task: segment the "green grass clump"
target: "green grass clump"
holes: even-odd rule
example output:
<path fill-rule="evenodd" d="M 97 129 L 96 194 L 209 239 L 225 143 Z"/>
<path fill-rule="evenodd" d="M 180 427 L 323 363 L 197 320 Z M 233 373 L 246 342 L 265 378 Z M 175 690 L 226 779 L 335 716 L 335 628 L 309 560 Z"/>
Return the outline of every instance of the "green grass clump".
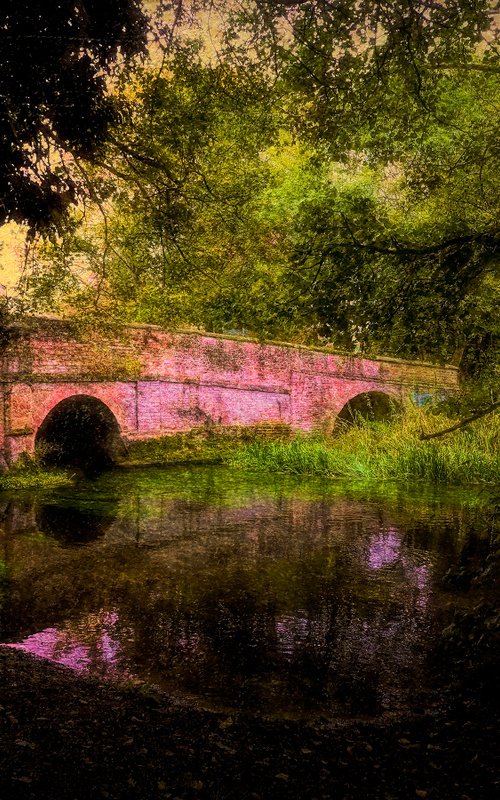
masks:
<path fill-rule="evenodd" d="M 191 433 L 170 435 L 147 440 L 137 441 L 129 443 L 126 461 L 124 463 L 158 464 L 199 463 L 221 463 L 231 448 L 231 443 L 221 437 L 207 435 L 203 431 L 199 432 L 196 429 Z"/>
<path fill-rule="evenodd" d="M 20 490 L 24 489 L 41 488 L 47 489 L 70 485 L 73 483 L 73 477 L 69 472 L 64 470 L 44 467 L 35 459 L 25 455 L 7 472 L 0 474 L 0 491 Z"/>
<path fill-rule="evenodd" d="M 164 436 L 152 439 L 129 442 L 125 464 L 148 464 L 211 463 L 223 463 L 229 460 L 236 449 L 258 438 L 273 436 L 277 437 L 289 435 L 289 427 L 285 425 L 273 424 L 274 425 L 221 427 L 197 427 L 188 432 Z"/>
<path fill-rule="evenodd" d="M 66 485 L 70 485 L 73 481 L 67 474 L 60 471 L 52 471 L 51 473 L 42 475 L 36 475 L 32 474 L 26 475 L 12 475 L 0 476 L 0 491 L 6 491 L 39 488 L 54 488 Z"/>
<path fill-rule="evenodd" d="M 482 419 L 462 429 L 434 440 L 424 441 L 419 438 L 421 433 L 444 429 L 453 423 L 447 418 L 423 409 L 410 408 L 392 422 L 372 423 L 360 421 L 357 425 L 348 427 L 332 438 L 301 435 L 288 442 L 272 442 L 255 441 L 231 454 L 231 463 L 236 466 L 253 470 L 369 480 L 421 480 L 437 484 L 459 485 L 500 483 L 500 432 L 498 415 Z"/>

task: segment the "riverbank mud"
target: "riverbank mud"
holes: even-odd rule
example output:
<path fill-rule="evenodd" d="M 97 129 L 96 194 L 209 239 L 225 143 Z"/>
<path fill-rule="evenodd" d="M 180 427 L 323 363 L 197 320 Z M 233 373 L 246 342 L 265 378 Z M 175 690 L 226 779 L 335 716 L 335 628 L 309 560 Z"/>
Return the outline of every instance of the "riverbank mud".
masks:
<path fill-rule="evenodd" d="M 84 679 L 63 668 L 6 648 L 0 648 L 0 796 L 6 800 L 85 800 L 96 798 L 151 800 L 155 798 L 217 798 L 259 800 L 279 798 L 341 798 L 345 800 L 421 798 L 437 800 L 488 800 L 497 790 L 495 719 L 490 705 L 475 692 L 457 693 L 456 688 L 440 698 L 416 698 L 411 715 L 381 723 L 360 719 L 341 724 L 329 719 L 309 721 L 264 718 L 254 714 L 214 713 L 172 701 L 168 696 L 138 687 L 126 687 Z"/>

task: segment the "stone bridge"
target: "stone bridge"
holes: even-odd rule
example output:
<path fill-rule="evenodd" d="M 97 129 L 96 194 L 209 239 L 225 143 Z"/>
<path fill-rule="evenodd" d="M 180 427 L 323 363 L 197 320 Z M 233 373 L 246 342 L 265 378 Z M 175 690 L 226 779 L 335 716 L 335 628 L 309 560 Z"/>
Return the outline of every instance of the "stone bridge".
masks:
<path fill-rule="evenodd" d="M 15 328 L 7 344 L 3 348 L 0 367 L 3 412 L 0 419 L 1 458 L 4 465 L 12 464 L 23 452 L 32 453 L 40 442 L 75 438 L 74 448 L 90 443 L 112 449 L 118 442 L 156 437 L 202 426 L 235 426 L 280 423 L 305 431 L 331 427 L 337 417 L 349 419 L 355 411 L 384 414 L 407 395 L 453 391 L 458 386 L 458 371 L 453 367 L 381 357 L 347 356 L 330 350 L 196 332 L 172 332 L 153 326 L 130 325 L 113 337 L 80 335 L 70 322 L 40 317 L 28 325 Z"/>

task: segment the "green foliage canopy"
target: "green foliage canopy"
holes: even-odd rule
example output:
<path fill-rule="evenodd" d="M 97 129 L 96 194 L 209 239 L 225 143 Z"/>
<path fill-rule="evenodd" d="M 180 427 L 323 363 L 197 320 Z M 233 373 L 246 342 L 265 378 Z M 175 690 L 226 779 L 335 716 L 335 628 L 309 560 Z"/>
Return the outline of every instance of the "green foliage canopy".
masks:
<path fill-rule="evenodd" d="M 100 232 L 76 231 L 49 266 L 38 263 L 38 282 L 51 302 L 63 286 L 63 302 L 79 308 L 106 307 L 115 317 L 171 324 L 193 324 L 216 330 L 245 329 L 258 334 L 408 355 L 462 357 L 472 371 L 496 356 L 500 326 L 498 296 L 499 189 L 498 180 L 498 36 L 492 2 L 427 2 L 281 2 L 249 1 L 241 6 L 226 5 L 218 57 L 208 61 L 201 44 L 172 37 L 161 67 L 139 72 L 127 97 L 134 110 L 114 131 L 112 145 L 91 180 L 103 221 Z M 94 278 L 82 282 L 74 263 L 83 254 Z"/>

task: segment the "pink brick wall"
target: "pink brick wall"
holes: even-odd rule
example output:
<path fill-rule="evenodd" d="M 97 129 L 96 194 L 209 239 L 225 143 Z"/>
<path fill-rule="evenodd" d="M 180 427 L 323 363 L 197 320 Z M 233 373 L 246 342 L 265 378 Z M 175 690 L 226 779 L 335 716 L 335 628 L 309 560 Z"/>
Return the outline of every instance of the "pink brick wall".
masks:
<path fill-rule="evenodd" d="M 5 431 L 0 430 L 7 462 L 15 460 L 23 450 L 32 451 L 37 429 L 51 409 L 62 400 L 73 395 L 86 394 L 102 400 L 114 414 L 125 439 L 147 438 L 209 424 L 248 425 L 266 421 L 281 421 L 306 431 L 335 416 L 350 399 L 361 393 L 374 390 L 400 397 L 416 388 L 434 390 L 438 388 L 454 390 L 459 382 L 456 368 L 388 359 L 372 359 L 280 344 L 270 344 L 206 334 L 169 332 L 150 326 L 131 326 L 119 337 L 112 339 L 93 337 L 85 341 L 78 340 L 66 322 L 40 320 L 30 329 L 22 330 L 3 356 L 2 378 Z"/>

